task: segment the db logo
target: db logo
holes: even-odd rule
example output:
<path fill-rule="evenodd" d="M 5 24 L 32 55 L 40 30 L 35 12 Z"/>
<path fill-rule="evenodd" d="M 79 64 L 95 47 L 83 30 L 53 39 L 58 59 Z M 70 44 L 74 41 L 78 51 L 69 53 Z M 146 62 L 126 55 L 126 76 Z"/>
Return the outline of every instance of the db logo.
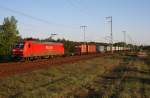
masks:
<path fill-rule="evenodd" d="M 48 49 L 52 50 L 53 48 L 53 46 L 46 46 L 46 49 Z"/>

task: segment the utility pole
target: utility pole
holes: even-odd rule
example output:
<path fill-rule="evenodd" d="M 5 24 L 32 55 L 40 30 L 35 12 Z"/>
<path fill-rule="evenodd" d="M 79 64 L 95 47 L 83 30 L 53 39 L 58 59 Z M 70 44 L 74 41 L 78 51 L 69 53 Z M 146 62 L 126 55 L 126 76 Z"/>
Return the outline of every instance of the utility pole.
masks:
<path fill-rule="evenodd" d="M 124 50 L 126 46 L 126 31 L 122 31 L 124 36 Z"/>
<path fill-rule="evenodd" d="M 130 45 L 131 43 L 130 49 L 133 50 L 134 48 L 134 43 L 132 38 L 128 33 L 127 36 L 130 41 Z"/>
<path fill-rule="evenodd" d="M 86 42 L 85 37 L 85 33 L 87 26 L 85 25 L 79 27 L 83 30 L 84 38 L 83 36 L 84 40 L 83 38 L 85 44 Z"/>
<path fill-rule="evenodd" d="M 110 22 L 110 32 L 111 42 L 110 47 L 111 45 L 111 51 L 113 54 L 113 38 L 112 25 L 112 16 L 108 16 L 110 17 L 106 17 L 106 20 L 110 19 L 109 20 L 108 22 Z"/>

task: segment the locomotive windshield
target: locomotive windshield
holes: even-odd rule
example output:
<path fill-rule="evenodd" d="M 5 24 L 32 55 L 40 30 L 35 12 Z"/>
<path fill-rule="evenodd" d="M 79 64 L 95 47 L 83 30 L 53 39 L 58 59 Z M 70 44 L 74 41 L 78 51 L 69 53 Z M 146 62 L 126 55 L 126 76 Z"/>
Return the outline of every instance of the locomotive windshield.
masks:
<path fill-rule="evenodd" d="M 20 43 L 18 44 L 17 45 L 16 43 L 15 48 L 22 48 L 20 49 L 24 48 L 24 44 Z"/>

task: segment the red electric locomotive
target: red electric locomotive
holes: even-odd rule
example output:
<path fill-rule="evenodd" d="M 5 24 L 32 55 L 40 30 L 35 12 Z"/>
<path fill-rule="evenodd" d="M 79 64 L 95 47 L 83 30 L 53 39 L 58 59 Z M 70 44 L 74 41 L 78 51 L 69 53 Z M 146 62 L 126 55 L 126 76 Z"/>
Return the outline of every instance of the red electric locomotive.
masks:
<path fill-rule="evenodd" d="M 24 43 L 19 43 L 14 47 L 12 51 L 13 57 L 25 58 L 36 57 L 52 56 L 59 55 L 64 55 L 64 47 L 63 43 L 47 42 L 41 42 L 29 40 L 25 40 L 27 41 L 24 41 Z"/>

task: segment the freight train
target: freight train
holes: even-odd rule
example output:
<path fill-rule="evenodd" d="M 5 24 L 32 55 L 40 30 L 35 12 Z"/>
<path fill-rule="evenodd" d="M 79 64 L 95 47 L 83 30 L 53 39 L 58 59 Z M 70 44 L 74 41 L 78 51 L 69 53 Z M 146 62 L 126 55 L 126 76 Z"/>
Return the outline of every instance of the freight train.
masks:
<path fill-rule="evenodd" d="M 16 44 L 16 45 L 12 50 L 12 54 L 13 58 L 32 58 L 45 57 L 62 56 L 66 55 L 65 52 L 64 44 L 59 42 L 42 42 L 30 40 L 26 40 L 22 43 L 20 43 Z M 70 54 L 76 55 L 80 55 L 96 53 L 100 53 L 111 52 L 111 48 L 110 46 L 106 46 L 97 44 L 91 44 L 86 43 L 82 44 L 76 45 L 75 44 L 73 53 Z M 114 47 L 112 47 L 112 50 L 115 52 L 124 51 L 128 51 L 131 49 L 126 47 L 127 48 L 116 46 Z"/>

